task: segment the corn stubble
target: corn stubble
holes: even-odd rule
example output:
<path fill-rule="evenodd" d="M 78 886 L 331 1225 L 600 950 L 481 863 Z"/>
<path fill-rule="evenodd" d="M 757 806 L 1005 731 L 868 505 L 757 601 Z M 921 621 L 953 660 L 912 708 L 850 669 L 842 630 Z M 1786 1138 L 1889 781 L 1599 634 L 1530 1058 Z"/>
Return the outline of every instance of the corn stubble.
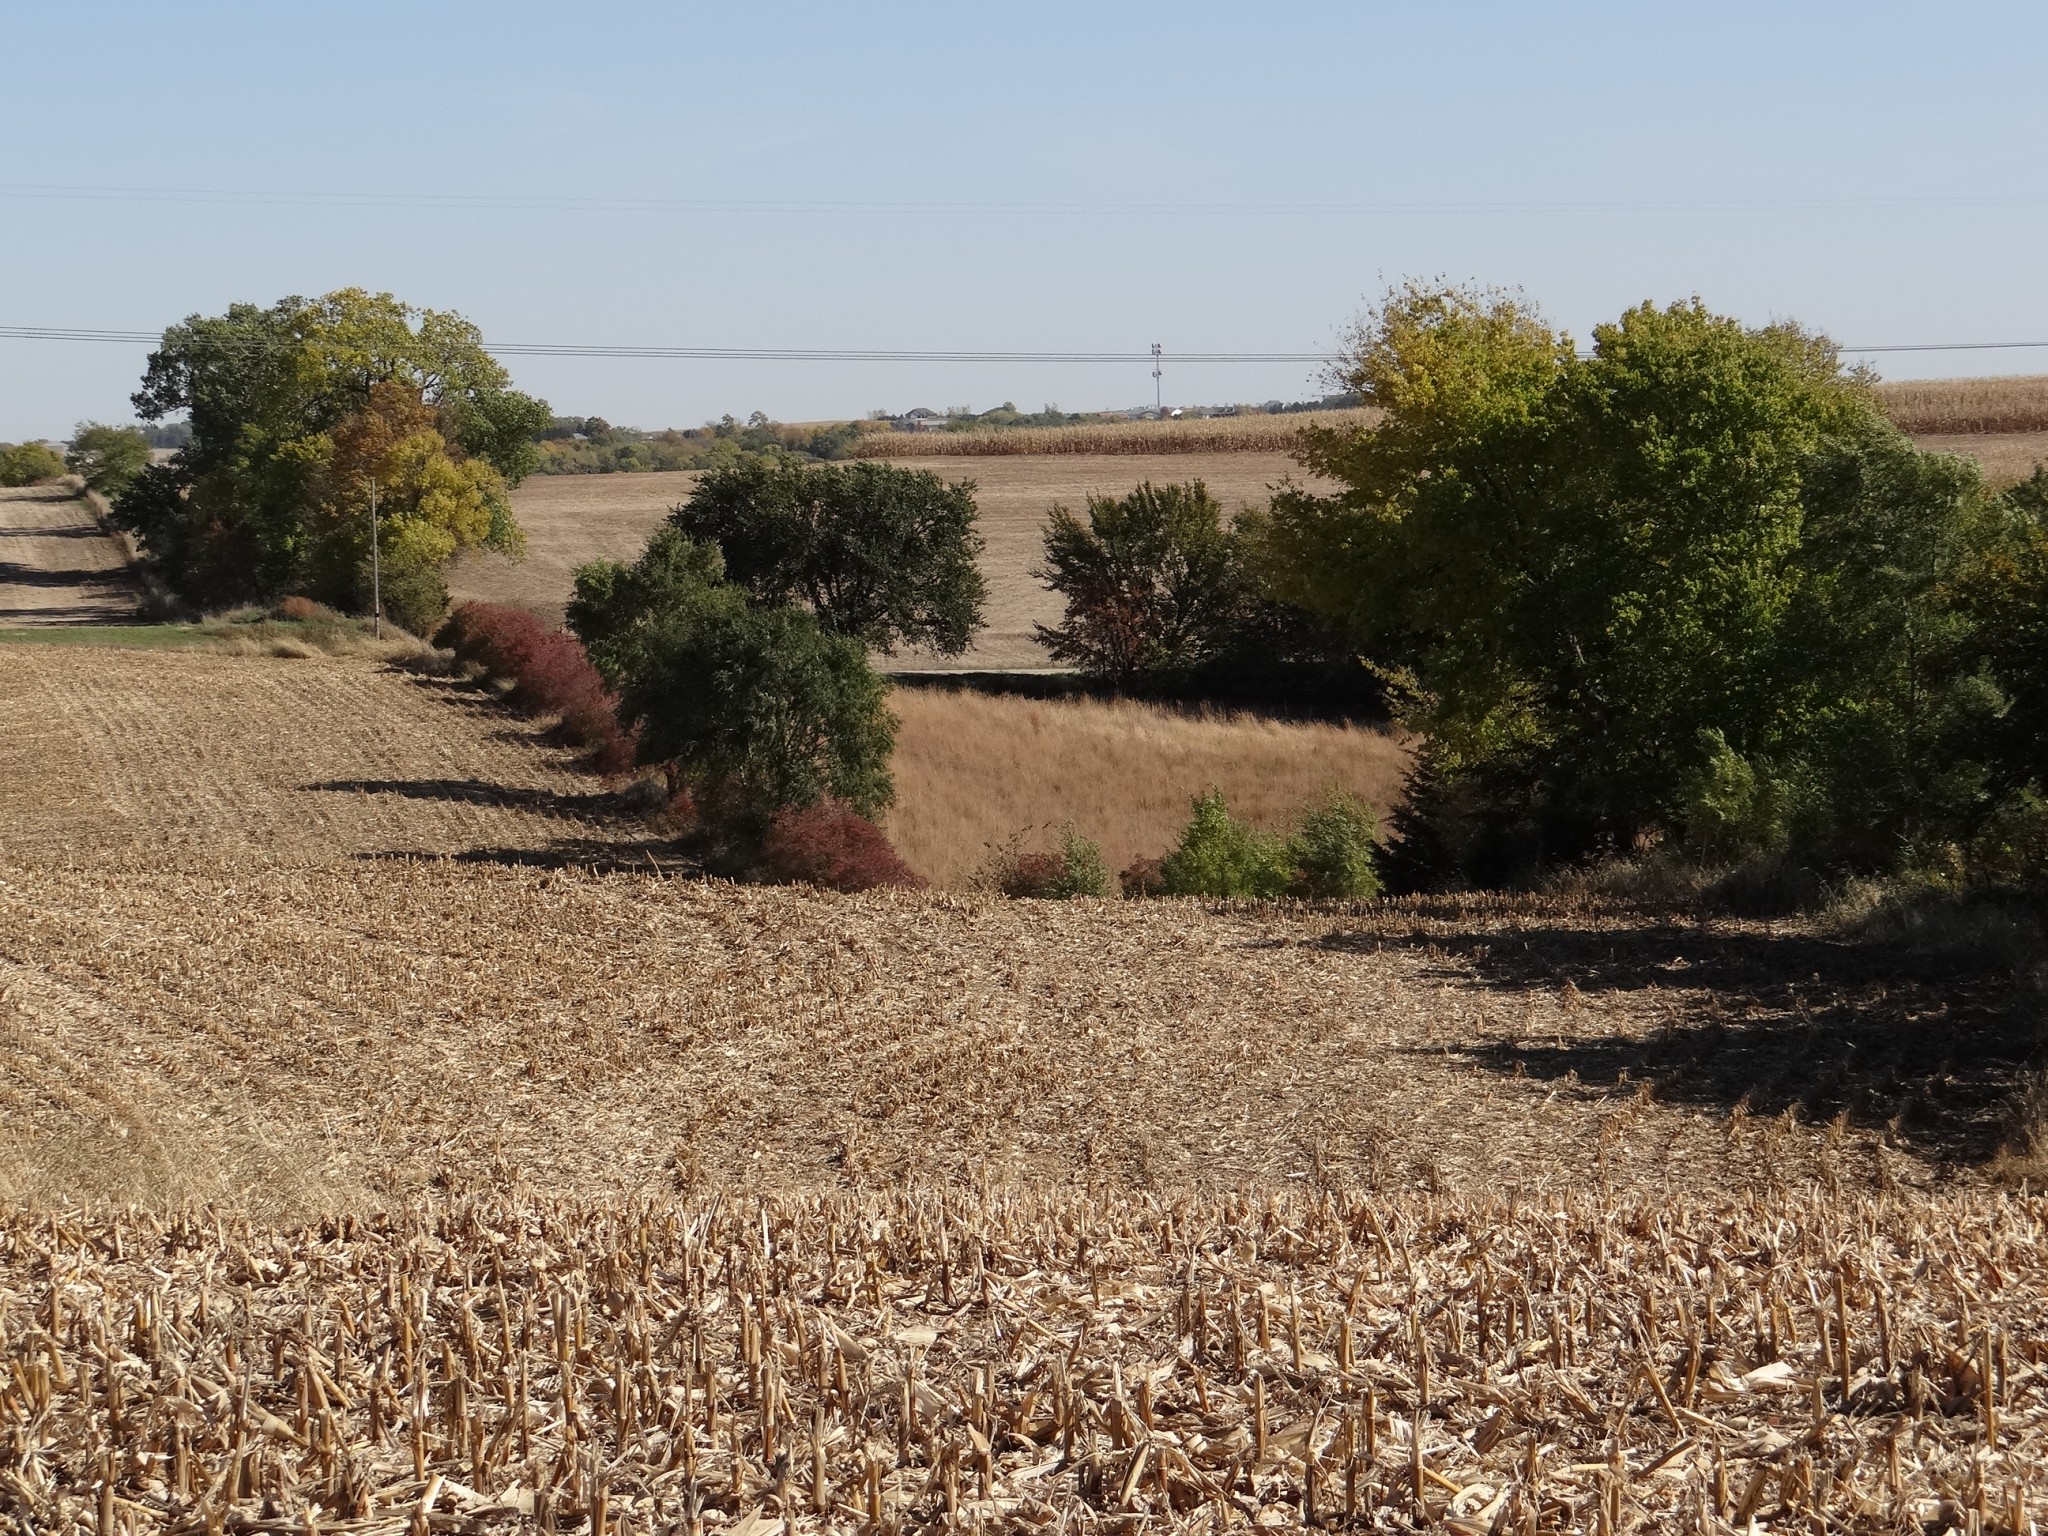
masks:
<path fill-rule="evenodd" d="M 1906 1528 L 2025 1530 L 2040 1498 L 2044 1259 L 2041 1200 L 2013 1196 L 1499 1202 L 1325 1193 L 1109 1204 L 1059 1192 L 987 1191 L 636 1205 L 442 1200 L 390 1216 L 280 1231 L 211 1215 L 87 1217 L 16 1212 L 0 1223 L 0 1522 L 16 1532 L 629 1531 L 1192 1529 L 1269 1525 L 1460 1532 Z"/>

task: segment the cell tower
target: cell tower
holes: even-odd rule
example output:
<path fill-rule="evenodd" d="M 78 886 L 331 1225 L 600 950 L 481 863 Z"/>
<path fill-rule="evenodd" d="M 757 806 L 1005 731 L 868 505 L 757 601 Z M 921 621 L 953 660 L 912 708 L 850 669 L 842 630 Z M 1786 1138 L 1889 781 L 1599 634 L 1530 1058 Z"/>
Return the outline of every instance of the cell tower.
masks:
<path fill-rule="evenodd" d="M 1155 383 L 1155 412 L 1163 417 L 1163 402 L 1161 381 L 1162 375 L 1161 361 L 1162 355 L 1161 344 L 1155 341 L 1151 346 L 1151 350 L 1154 366 L 1152 373 Z"/>

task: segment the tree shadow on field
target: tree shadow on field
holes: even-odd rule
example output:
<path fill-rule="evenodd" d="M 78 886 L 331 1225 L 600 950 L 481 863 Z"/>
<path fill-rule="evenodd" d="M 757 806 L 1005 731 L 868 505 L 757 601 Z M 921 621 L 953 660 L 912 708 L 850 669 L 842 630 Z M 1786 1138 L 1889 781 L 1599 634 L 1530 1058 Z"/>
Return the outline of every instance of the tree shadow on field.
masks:
<path fill-rule="evenodd" d="M 640 803 L 625 792 L 601 790 L 585 794 L 566 793 L 540 788 L 512 787 L 476 779 L 338 779 L 303 785 L 305 791 L 395 796 L 412 800 L 485 805 L 590 820 L 626 819 L 638 816 Z"/>
<path fill-rule="evenodd" d="M 562 839 L 543 846 L 478 847 L 457 852 L 391 850 L 356 854 L 357 859 L 366 863 L 401 863 L 436 862 L 557 871 L 574 869 L 593 874 L 637 873 L 668 877 L 694 878 L 702 872 L 696 862 L 679 854 L 672 839 L 648 838 L 634 841 L 611 839 Z"/>
<path fill-rule="evenodd" d="M 87 568 L 55 568 L 0 561 L 0 586 L 12 586 L 35 589 L 62 589 L 91 587 L 126 588 L 132 584 L 128 571 Z"/>
<path fill-rule="evenodd" d="M 1994 1157 L 2009 1135 L 2008 1105 L 2023 1075 L 2043 1054 L 2040 1009 L 2015 980 L 1981 961 L 1746 925 L 1637 922 L 1573 927 L 1563 923 L 1484 932 L 1332 933 L 1317 942 L 1329 950 L 1407 948 L 1437 957 L 1436 979 L 1513 994 L 1548 993 L 1562 1003 L 1563 1029 L 1497 1033 L 1464 1046 L 1463 1057 L 1486 1070 L 1548 1082 L 1573 1081 L 1594 1088 L 1649 1087 L 1656 1100 L 1727 1113 L 1740 1105 L 1760 1116 L 1792 1111 L 1815 1123 L 1845 1116 L 1850 1125 L 1880 1132 L 1938 1164 L 1976 1164 Z"/>
<path fill-rule="evenodd" d="M 104 530 L 93 524 L 81 524 L 57 528 L 27 527 L 0 528 L 0 540 L 17 539 L 26 541 L 67 540 L 102 542 L 108 537 Z"/>

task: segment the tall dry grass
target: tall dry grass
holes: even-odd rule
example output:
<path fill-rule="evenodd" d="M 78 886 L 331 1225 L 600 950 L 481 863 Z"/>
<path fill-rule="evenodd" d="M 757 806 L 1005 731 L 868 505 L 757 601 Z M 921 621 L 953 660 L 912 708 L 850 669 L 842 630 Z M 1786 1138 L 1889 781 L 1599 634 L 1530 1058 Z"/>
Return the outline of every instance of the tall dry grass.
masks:
<path fill-rule="evenodd" d="M 1279 722 L 1242 716 L 1195 716 L 1144 703 L 1028 699 L 936 690 L 899 689 L 891 702 L 902 723 L 894 766 L 899 796 L 886 828 L 907 863 L 938 886 L 963 887 L 1001 844 L 1019 834 L 1044 845 L 1066 821 L 1101 845 L 1112 872 L 1169 850 L 1188 817 L 1190 800 L 1211 784 L 1222 789 L 1235 812 L 1263 827 L 1278 828 L 1333 784 L 1371 801 L 1385 815 L 1399 795 L 1410 757 L 1400 740 L 1382 731 L 1322 723 Z"/>
<path fill-rule="evenodd" d="M 1062 427 L 871 434 L 853 449 L 856 457 L 887 459 L 960 456 L 1119 455 L 1286 451 L 1295 446 L 1305 426 L 1363 426 L 1377 419 L 1379 413 L 1370 409 L 1289 414 L 1094 423 Z"/>
<path fill-rule="evenodd" d="M 1880 384 L 1877 393 L 1886 415 L 1902 430 L 1910 434 L 1998 434 L 2048 431 L 2048 375 L 2035 376 L 1922 380 Z"/>

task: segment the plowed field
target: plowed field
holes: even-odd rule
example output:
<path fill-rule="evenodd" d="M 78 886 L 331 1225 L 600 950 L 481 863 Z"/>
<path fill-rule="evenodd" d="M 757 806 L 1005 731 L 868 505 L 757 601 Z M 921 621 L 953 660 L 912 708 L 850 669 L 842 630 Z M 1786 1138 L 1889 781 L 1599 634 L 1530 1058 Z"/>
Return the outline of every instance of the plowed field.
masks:
<path fill-rule="evenodd" d="M 1794 925 L 1663 920 L 1557 900 L 1432 901 L 1356 908 L 1021 901 L 896 892 L 853 897 L 683 879 L 560 754 L 481 694 L 358 660 L 16 647 L 0 671 L 0 1524 L 7 1536 L 387 1536 L 1206 1531 L 1300 1528 L 1501 1532 L 2028 1530 L 2042 1508 L 2048 1389 L 2042 1200 L 1980 1187 L 2036 1022 L 1993 977 Z"/>
<path fill-rule="evenodd" d="M 91 507 L 68 487 L 56 484 L 23 488 L 0 488 L 0 627 L 119 623 L 137 617 L 139 592 L 123 548 L 101 527 Z"/>
<path fill-rule="evenodd" d="M 1946 1161 L 1984 1156 L 2011 1068 L 2000 1021 L 1918 963 L 1742 923 L 1680 929 L 1551 903 L 1329 911 L 1165 903 L 1047 904 L 887 893 L 858 898 L 676 879 L 641 822 L 486 696 L 366 661 L 22 649 L 0 679 L 0 926 L 9 1111 L 0 1118 L 0 1188 L 22 1196 L 232 1198 L 270 1209 L 386 1197 L 504 1162 L 559 1190 L 628 1191 L 697 1178 L 802 1187 L 1000 1168 L 1034 1177 L 1184 1187 L 1324 1177 L 1532 1187 L 1610 1177 L 1689 1187 L 1802 1177 L 1920 1182 Z M 1944 1079 L 1914 1120 L 1868 1096 L 1868 1082 Z M 1937 1008 L 1948 1018 L 1939 1040 L 1914 1023 Z"/>

